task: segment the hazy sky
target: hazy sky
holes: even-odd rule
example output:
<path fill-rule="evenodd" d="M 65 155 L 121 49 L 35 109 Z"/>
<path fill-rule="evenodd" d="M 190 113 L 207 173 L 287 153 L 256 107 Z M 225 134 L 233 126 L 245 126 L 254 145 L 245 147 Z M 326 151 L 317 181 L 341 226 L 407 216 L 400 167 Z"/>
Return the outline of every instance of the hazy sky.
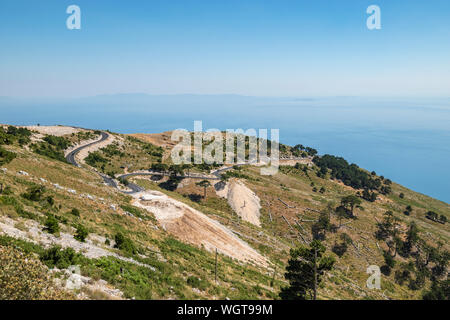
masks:
<path fill-rule="evenodd" d="M 219 0 L 119 0 L 44 0 L 40 1 L 0 0 L 0 96 L 64 96 L 68 97 L 133 92 L 159 94 L 186 93 L 215 94 L 229 93 L 253 95 L 285 95 L 304 96 L 327 95 L 402 95 L 410 96 L 423 95 L 450 96 L 450 1 L 446 0 L 327 0 Z M 66 9 L 71 3 L 81 7 L 81 30 L 67 30 L 66 25 Z M 380 5 L 382 29 L 370 31 L 366 28 L 367 7 L 373 4 Z"/>

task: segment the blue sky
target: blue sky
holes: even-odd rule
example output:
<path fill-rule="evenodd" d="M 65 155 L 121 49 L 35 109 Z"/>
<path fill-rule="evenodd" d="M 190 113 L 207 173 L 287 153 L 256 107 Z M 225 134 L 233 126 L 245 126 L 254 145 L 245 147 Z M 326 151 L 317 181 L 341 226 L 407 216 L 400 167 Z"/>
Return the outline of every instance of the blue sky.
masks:
<path fill-rule="evenodd" d="M 322 96 L 345 95 L 380 96 L 450 96 L 450 0 L 371 0 L 309 0 L 305 1 L 273 0 L 145 0 L 138 1 L 72 0 L 48 0 L 42 1 L 0 0 L 0 96 L 33 97 L 71 97 L 132 92 L 159 94 L 193 93 L 202 94 L 240 94 L 266 96 Z M 72 4 L 80 5 L 82 16 L 82 30 L 68 30 L 66 26 L 66 7 Z M 381 7 L 382 30 L 369 31 L 366 26 L 366 9 L 371 3 Z"/>

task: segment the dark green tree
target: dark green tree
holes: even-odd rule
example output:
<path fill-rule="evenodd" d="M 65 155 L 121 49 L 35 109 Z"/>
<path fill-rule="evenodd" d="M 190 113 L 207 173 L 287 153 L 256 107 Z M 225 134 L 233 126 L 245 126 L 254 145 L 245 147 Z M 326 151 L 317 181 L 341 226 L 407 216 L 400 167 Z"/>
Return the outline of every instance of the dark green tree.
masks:
<path fill-rule="evenodd" d="M 349 218 L 349 214 L 346 208 L 342 206 L 338 206 L 335 210 L 336 215 L 338 218 L 339 224 L 338 228 L 340 228 L 342 225 L 342 219 Z"/>
<path fill-rule="evenodd" d="M 291 256 L 288 262 L 285 275 L 286 280 L 289 282 L 289 286 L 281 289 L 280 296 L 283 300 L 306 300 L 310 299 L 315 300 L 317 299 L 317 289 L 326 271 L 331 271 L 335 262 L 334 257 L 328 256 L 324 256 L 326 249 L 320 241 L 314 240 L 309 247 L 302 247 L 295 249 L 291 249 L 290 254 Z"/>
<path fill-rule="evenodd" d="M 56 234 L 59 233 L 60 229 L 59 224 L 57 220 L 54 216 L 50 215 L 49 215 L 44 225 L 45 226 L 44 230 L 52 234 Z"/>
<path fill-rule="evenodd" d="M 81 242 L 85 242 L 85 240 L 89 233 L 87 229 L 82 225 L 80 224 L 78 224 L 76 228 L 76 232 L 74 236 L 75 239 Z"/>
<path fill-rule="evenodd" d="M 316 223 L 312 225 L 312 231 L 314 239 L 325 239 L 326 235 L 326 232 L 331 230 L 332 229 L 332 225 L 330 221 L 330 211 L 332 211 L 332 207 L 328 207 L 322 210 Z"/>
<path fill-rule="evenodd" d="M 174 178 L 178 177 L 176 176 L 180 176 L 184 175 L 184 171 L 182 165 L 170 165 L 168 168 L 169 175 Z"/>
<path fill-rule="evenodd" d="M 203 180 L 197 183 L 196 184 L 196 185 L 204 188 L 204 193 L 203 197 L 205 200 L 206 196 L 206 190 L 210 185 L 211 187 L 211 183 L 207 180 Z"/>
<path fill-rule="evenodd" d="M 167 164 L 159 163 L 153 163 L 151 166 L 150 170 L 153 171 L 157 172 L 161 172 L 163 173 L 167 171 L 168 169 L 168 168 Z"/>
<path fill-rule="evenodd" d="M 333 252 L 340 257 L 341 257 L 344 255 L 348 248 L 348 245 L 352 243 L 352 239 L 346 233 L 342 233 L 340 236 L 340 238 L 342 242 L 340 243 L 335 242 L 335 243 L 332 249 Z"/>
<path fill-rule="evenodd" d="M 115 247 L 119 249 L 120 250 L 133 254 L 137 253 L 137 251 L 136 247 L 132 241 L 132 240 L 126 237 L 121 233 L 117 233 L 115 236 L 114 241 L 115 239 Z"/>
<path fill-rule="evenodd" d="M 354 213 L 354 209 L 355 207 L 360 205 L 361 203 L 361 199 L 354 195 L 348 195 L 350 196 L 346 196 L 341 199 L 341 205 L 349 210 L 352 217 L 355 217 Z"/>
<path fill-rule="evenodd" d="M 412 248 L 417 244 L 420 239 L 419 234 L 419 230 L 416 223 L 412 222 L 409 227 L 407 233 L 406 240 L 403 247 L 403 252 L 406 256 L 410 254 Z"/>
<path fill-rule="evenodd" d="M 426 213 L 426 217 L 431 220 L 436 221 L 438 220 L 438 214 L 436 212 L 432 211 L 429 211 Z"/>
<path fill-rule="evenodd" d="M 69 213 L 73 215 L 78 217 L 80 216 L 80 212 L 77 208 L 73 208 Z"/>
<path fill-rule="evenodd" d="M 42 200 L 42 196 L 43 196 L 45 192 L 45 187 L 43 186 L 35 185 L 29 188 L 28 188 L 27 192 L 21 195 L 22 197 L 31 201 L 36 201 L 34 202 L 40 201 Z"/>
<path fill-rule="evenodd" d="M 10 162 L 15 158 L 16 158 L 16 154 L 12 152 L 10 152 L 0 147 L 0 165 L 2 165 L 6 164 Z"/>
<path fill-rule="evenodd" d="M 450 279 L 445 280 L 441 281 L 436 280 L 432 282 L 432 285 L 429 291 L 426 291 L 423 295 L 423 299 L 426 300 L 450 300 Z"/>
<path fill-rule="evenodd" d="M 405 263 L 401 264 L 400 268 L 395 273 L 394 278 L 395 282 L 401 285 L 411 280 L 411 275 L 414 270 L 414 263 L 412 262 L 408 262 L 410 263 Z"/>
<path fill-rule="evenodd" d="M 385 240 L 391 237 L 395 234 L 395 230 L 398 224 L 398 219 L 394 216 L 392 211 L 385 211 L 383 221 L 377 224 L 378 228 L 377 232 L 376 233 L 376 238 L 380 240 Z"/>
<path fill-rule="evenodd" d="M 406 215 L 410 215 L 413 209 L 412 208 L 409 204 L 408 206 L 406 206 L 404 213 Z"/>

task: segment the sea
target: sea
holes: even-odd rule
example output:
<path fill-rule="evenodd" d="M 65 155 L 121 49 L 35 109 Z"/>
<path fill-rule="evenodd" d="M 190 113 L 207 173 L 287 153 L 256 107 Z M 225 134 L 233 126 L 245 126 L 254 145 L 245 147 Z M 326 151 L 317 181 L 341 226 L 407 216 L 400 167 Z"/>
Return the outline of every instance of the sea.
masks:
<path fill-rule="evenodd" d="M 0 123 L 20 125 L 69 125 L 95 129 L 102 129 L 120 133 L 155 133 L 177 129 L 194 130 L 194 121 L 202 121 L 203 130 L 212 129 L 224 130 L 229 129 L 279 129 L 280 142 L 291 145 L 301 144 L 315 148 L 322 154 L 331 154 L 343 157 L 349 162 L 388 178 L 413 190 L 450 203 L 450 97 L 355 97 L 349 96 L 327 97 L 256 97 L 236 95 L 199 95 L 191 94 L 169 95 L 133 94 L 102 95 L 82 98 L 20 98 L 0 97 Z"/>

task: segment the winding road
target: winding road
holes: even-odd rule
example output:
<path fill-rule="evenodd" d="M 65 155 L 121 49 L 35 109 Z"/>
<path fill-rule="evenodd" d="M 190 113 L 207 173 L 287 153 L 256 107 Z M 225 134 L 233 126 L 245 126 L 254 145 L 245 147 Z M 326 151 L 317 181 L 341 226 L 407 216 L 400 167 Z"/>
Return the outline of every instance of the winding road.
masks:
<path fill-rule="evenodd" d="M 82 150 L 91 146 L 102 142 L 106 140 L 110 137 L 110 134 L 106 132 L 101 132 L 101 138 L 98 140 L 82 146 L 76 148 L 66 155 L 66 158 L 67 162 L 75 166 L 80 167 L 82 166 L 76 161 L 76 155 Z M 99 173 L 99 174 L 107 185 L 112 186 L 110 187 L 118 188 L 117 183 L 110 177 L 106 175 Z"/>
<path fill-rule="evenodd" d="M 70 163 L 76 166 L 81 167 L 76 161 L 75 157 L 80 151 L 95 144 L 100 143 L 108 139 L 110 135 L 109 134 L 105 132 L 101 132 L 101 136 L 100 140 L 95 141 L 91 143 L 81 146 L 73 150 L 66 156 L 66 160 Z"/>
<path fill-rule="evenodd" d="M 106 132 L 101 132 L 101 138 L 98 140 L 85 145 L 80 146 L 68 153 L 66 157 L 67 162 L 78 167 L 82 167 L 76 160 L 76 155 L 82 150 L 91 146 L 102 142 L 106 140 L 110 137 L 110 134 Z M 107 185 L 117 189 L 123 193 L 131 195 L 140 192 L 145 191 L 145 189 L 133 183 L 128 181 L 127 186 L 132 191 L 126 191 L 118 189 L 118 185 L 114 179 L 102 173 L 98 173 Z M 189 175 L 177 176 L 177 178 L 189 178 L 193 179 L 216 180 L 220 180 L 221 173 L 232 168 L 232 166 L 213 171 L 212 174 L 215 177 L 207 176 L 195 176 Z M 169 175 L 168 173 L 154 172 L 141 172 L 122 174 L 116 178 L 125 180 L 130 177 L 137 176 Z"/>
<path fill-rule="evenodd" d="M 117 182 L 109 176 L 102 173 L 97 172 L 101 177 L 106 184 L 116 189 L 125 194 L 131 195 L 140 192 L 145 191 L 145 189 L 134 183 L 127 181 L 127 186 L 131 191 L 127 191 L 119 189 Z M 68 153 L 66 157 L 67 162 L 78 167 L 82 167 L 76 160 L 76 155 L 82 150 L 91 146 L 102 142 L 106 140 L 110 137 L 110 134 L 102 131 L 100 139 L 85 145 L 80 146 Z M 208 180 L 220 180 L 222 173 L 231 169 L 236 166 L 242 166 L 250 163 L 243 163 L 234 165 L 215 170 L 210 173 L 214 176 L 192 175 L 185 175 L 177 176 L 177 178 L 186 178 Z M 125 180 L 130 177 L 139 176 L 146 176 L 161 175 L 166 176 L 170 175 L 169 173 L 157 172 L 147 171 L 149 172 L 139 172 L 123 174 L 116 177 L 116 179 Z"/>

